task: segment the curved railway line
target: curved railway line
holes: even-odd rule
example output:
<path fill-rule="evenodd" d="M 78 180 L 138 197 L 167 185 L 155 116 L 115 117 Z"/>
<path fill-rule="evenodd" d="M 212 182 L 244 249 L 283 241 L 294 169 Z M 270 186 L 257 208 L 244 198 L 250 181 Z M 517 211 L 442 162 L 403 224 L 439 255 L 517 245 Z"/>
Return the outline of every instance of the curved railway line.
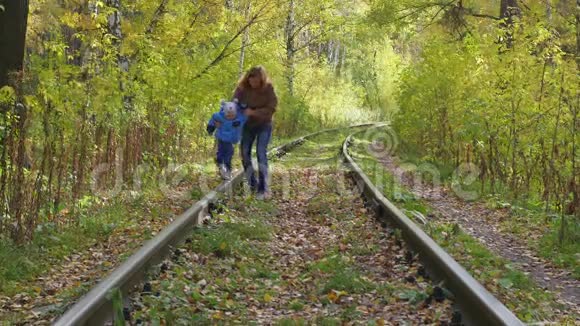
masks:
<path fill-rule="evenodd" d="M 368 205 L 372 207 L 378 219 L 400 230 L 406 245 L 416 254 L 427 271 L 431 284 L 441 284 L 453 294 L 453 310 L 460 312 L 447 317 L 449 321 L 470 325 L 522 325 L 521 321 L 479 283 L 473 277 L 398 209 L 381 194 L 349 154 L 349 147 L 353 134 L 345 138 L 333 139 L 334 145 L 324 150 L 340 155 L 349 171 L 348 175 L 352 178 L 351 184 L 356 190 L 356 195 L 362 194 Z M 138 292 L 138 287 L 143 288 L 142 284 L 151 278 L 150 272 L 153 268 L 176 251 L 200 224 L 210 215 L 223 193 L 231 197 L 236 195 L 243 178 L 242 172 L 237 172 L 231 180 L 223 183 L 200 200 L 148 242 L 77 302 L 56 321 L 56 325 L 102 325 L 112 321 L 115 316 L 119 316 L 119 302 L 115 302 L 112 293 L 120 293 L 124 300 L 125 306 L 130 306 L 130 293 Z M 302 145 L 324 135 L 331 135 L 339 129 L 331 129 L 307 135 L 272 150 L 269 154 L 281 158 Z M 279 200 L 279 204 L 285 208 L 281 211 L 292 213 L 292 202 Z M 347 130 L 362 129 L 373 128 L 373 124 L 352 126 Z M 365 267 L 380 268 L 371 261 L 365 261 Z M 280 230 L 293 231 L 286 224 L 277 226 Z M 304 212 L 304 207 L 297 203 L 296 212 Z M 258 322 L 269 324 L 275 321 L 259 319 Z M 377 244 L 387 244 L 386 240 L 381 240 L 377 236 Z M 334 229 L 321 226 L 324 233 Z M 124 309 L 125 315 L 131 315 L 131 309 Z M 311 150 L 303 155 L 316 155 Z M 289 178 L 294 177 L 296 173 L 288 172 Z M 312 197 L 305 199 L 303 203 L 315 197 L 315 193 Z M 385 307 L 385 313 L 394 313 Z M 335 176 L 331 174 L 325 177 L 331 179 Z M 316 159 L 311 165 L 319 164 Z M 275 237 L 285 237 L 279 234 Z"/>

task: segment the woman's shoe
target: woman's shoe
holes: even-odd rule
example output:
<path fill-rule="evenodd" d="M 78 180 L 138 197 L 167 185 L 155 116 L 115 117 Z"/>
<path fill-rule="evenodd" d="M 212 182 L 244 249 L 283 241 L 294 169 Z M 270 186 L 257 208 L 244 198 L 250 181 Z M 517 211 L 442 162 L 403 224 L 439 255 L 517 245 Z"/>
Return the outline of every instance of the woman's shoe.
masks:
<path fill-rule="evenodd" d="M 264 200 L 269 200 L 271 198 L 271 194 L 268 192 L 261 192 L 256 195 L 256 199 L 259 200 L 263 201 Z"/>

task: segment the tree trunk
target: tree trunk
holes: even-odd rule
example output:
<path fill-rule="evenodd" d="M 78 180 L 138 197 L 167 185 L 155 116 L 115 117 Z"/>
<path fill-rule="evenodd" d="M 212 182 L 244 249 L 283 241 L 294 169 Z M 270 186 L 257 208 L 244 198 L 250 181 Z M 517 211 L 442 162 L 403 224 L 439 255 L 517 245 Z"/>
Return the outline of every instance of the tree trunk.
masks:
<path fill-rule="evenodd" d="M 576 216 L 580 218 L 580 180 L 578 180 L 579 171 L 577 172 L 578 167 L 577 158 L 577 146 L 576 137 L 580 123 L 578 115 L 578 110 L 580 106 L 580 95 L 576 93 L 576 106 L 572 105 L 571 108 L 573 108 L 573 117 L 572 124 L 573 122 L 572 133 L 572 166 L 573 180 L 575 209 Z M 576 57 L 577 69 L 580 70 L 580 0 L 577 0 L 576 13 L 576 41 L 577 39 Z"/>
<path fill-rule="evenodd" d="M 560 125 L 562 105 L 564 93 L 564 88 L 565 76 L 563 72 L 561 79 L 560 89 L 560 93 L 558 101 L 558 109 L 556 117 L 556 123 L 553 131 L 552 138 L 552 145 L 549 163 L 550 171 L 550 181 L 554 182 L 556 172 L 557 173 L 555 161 L 556 161 L 556 154 L 558 146 L 557 147 L 558 137 L 558 129 L 560 129 Z M 547 208 L 549 208 L 550 198 L 550 194 L 549 192 L 546 201 Z M 556 189 L 553 194 L 557 195 L 556 184 L 553 189 Z"/>
<path fill-rule="evenodd" d="M 576 3 L 576 15 L 575 13 L 576 21 L 576 59 L 577 69 L 580 70 L 580 0 L 577 0 Z"/>
<path fill-rule="evenodd" d="M 27 25 L 28 9 L 28 0 L 11 0 L 7 1 L 3 1 L 4 10 L 0 12 L 0 87 L 7 85 L 14 85 L 14 80 L 10 79 L 10 74 L 22 70 L 25 50 L 25 41 Z"/>
<path fill-rule="evenodd" d="M 285 30 L 287 63 L 287 84 L 289 95 L 292 96 L 294 95 L 295 55 L 295 30 L 296 26 L 295 17 L 295 4 L 294 0 L 290 0 L 289 3 L 287 19 Z"/>
<path fill-rule="evenodd" d="M 121 0 L 107 0 L 107 5 L 115 10 L 108 18 L 108 26 L 109 32 L 116 38 L 113 42 L 117 50 L 117 62 L 120 70 L 122 74 L 127 73 L 129 69 L 129 61 L 127 57 L 121 54 L 120 49 L 123 37 L 121 26 Z M 127 95 L 123 95 L 123 101 L 125 109 L 129 110 L 132 108 L 131 97 Z M 123 78 L 121 78 L 119 87 L 120 87 L 121 92 L 124 92 L 125 86 L 123 82 Z"/>
<path fill-rule="evenodd" d="M 500 17 L 503 19 L 507 18 L 513 22 L 513 16 L 515 16 L 519 14 L 519 7 L 517 1 L 518 0 L 501 0 L 500 5 Z"/>
<path fill-rule="evenodd" d="M 578 111 L 580 95 L 577 95 L 577 99 L 576 104 L 573 108 L 572 133 L 572 184 L 574 212 L 576 217 L 580 217 L 580 182 L 578 179 L 580 172 L 578 171 L 577 152 L 577 144 L 576 137 L 580 123 L 578 116 Z"/>
<path fill-rule="evenodd" d="M 520 10 L 518 5 L 517 0 L 501 0 L 500 5 L 500 18 L 506 20 L 501 24 L 507 30 L 505 43 L 508 48 L 511 48 L 513 44 L 513 30 L 514 17 L 519 16 L 520 14 Z"/>
<path fill-rule="evenodd" d="M 241 41 L 241 45 L 239 61 L 239 73 L 240 77 L 243 76 L 245 70 L 244 68 L 245 60 L 246 48 L 250 40 L 250 33 L 249 28 L 248 26 L 243 33 Z M 251 6 L 251 2 L 248 2 L 244 9 L 244 14 L 247 22 L 250 18 Z"/>

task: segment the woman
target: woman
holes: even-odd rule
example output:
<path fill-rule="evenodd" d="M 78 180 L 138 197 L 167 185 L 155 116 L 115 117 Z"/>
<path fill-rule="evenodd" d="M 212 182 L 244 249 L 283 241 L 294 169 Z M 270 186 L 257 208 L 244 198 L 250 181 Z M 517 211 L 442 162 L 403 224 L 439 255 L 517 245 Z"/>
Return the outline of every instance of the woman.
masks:
<path fill-rule="evenodd" d="M 262 66 L 256 66 L 247 71 L 240 80 L 236 89 L 233 97 L 238 99 L 241 104 L 246 106 L 245 114 L 247 115 L 248 119 L 243 129 L 241 143 L 241 153 L 244 170 L 251 189 L 257 193 L 256 198 L 261 200 L 270 198 L 267 184 L 268 174 L 267 148 L 271 138 L 272 130 L 272 118 L 277 106 L 278 100 L 271 82 L 268 77 L 265 70 Z M 258 179 L 257 181 L 251 159 L 251 150 L 254 142 L 256 140 L 257 158 L 259 168 Z"/>

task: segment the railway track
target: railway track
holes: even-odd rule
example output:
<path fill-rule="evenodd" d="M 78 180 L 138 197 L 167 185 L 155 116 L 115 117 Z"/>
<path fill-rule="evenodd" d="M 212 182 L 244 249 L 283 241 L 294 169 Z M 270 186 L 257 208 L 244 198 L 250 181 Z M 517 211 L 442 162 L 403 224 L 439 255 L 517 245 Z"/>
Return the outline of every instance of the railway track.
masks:
<path fill-rule="evenodd" d="M 374 205 L 380 219 L 387 220 L 401 231 L 406 243 L 419 257 L 422 264 L 413 261 L 413 255 L 404 270 L 417 270 L 425 266 L 432 281 L 428 287 L 441 289 L 436 283 L 443 280 L 443 287 L 449 289 L 455 297 L 453 301 L 460 314 L 451 312 L 446 305 L 434 305 L 428 309 L 429 313 L 449 314 L 441 317 L 443 321 L 479 325 L 521 325 L 520 321 L 424 233 L 407 218 L 379 192 L 349 155 L 347 150 L 352 134 L 342 143 L 344 136 L 339 130 L 333 129 L 308 135 L 276 148 L 269 153 L 273 156 L 282 157 L 289 153 L 288 157 L 292 158 L 294 149 L 299 148 L 293 163 L 301 165 L 302 171 L 286 169 L 278 183 L 290 182 L 285 189 L 274 190 L 277 209 L 287 216 L 293 215 L 299 228 L 317 230 L 284 239 L 286 233 L 294 234 L 296 226 L 280 222 L 280 216 L 268 222 L 278 230 L 272 243 L 278 244 L 269 251 L 274 254 L 277 247 L 283 247 L 297 237 L 303 239 L 294 246 L 304 246 L 307 255 L 298 257 L 305 262 L 305 269 L 294 271 L 282 270 L 289 273 L 305 273 L 305 282 L 299 290 L 289 286 L 294 293 L 316 288 L 316 277 L 325 277 L 323 272 L 312 272 L 313 267 L 306 262 L 313 259 L 336 259 L 319 257 L 322 253 L 306 250 L 318 242 L 315 233 L 327 234 L 329 239 L 334 239 L 331 233 L 337 230 L 337 226 L 347 228 L 352 225 L 340 219 L 327 219 L 309 224 L 307 215 L 312 213 L 312 201 L 321 200 L 320 207 L 336 205 L 348 214 L 352 211 L 363 212 L 362 200 L 355 190 L 353 198 L 349 195 L 333 196 L 328 192 L 335 188 L 315 184 L 317 190 L 310 195 L 291 201 L 284 191 L 294 196 L 308 192 L 308 180 L 338 180 L 343 173 L 331 163 L 339 152 L 366 200 Z M 223 193 L 234 199 L 233 203 L 239 202 L 236 190 L 242 180 L 242 172 L 237 172 L 230 181 L 222 183 L 217 189 L 209 193 L 151 240 L 83 297 L 56 321 L 56 325 L 101 325 L 112 321 L 114 317 L 130 319 L 132 309 L 125 309 L 125 316 L 119 315 L 119 301 L 115 302 L 113 293 L 121 294 L 126 306 L 134 306 L 140 296 L 131 297 L 129 293 L 152 291 L 149 272 L 173 254 L 185 255 L 189 262 L 199 259 L 198 255 L 191 253 L 190 246 L 183 244 L 208 215 Z M 279 301 L 271 302 L 271 293 L 264 297 L 266 302 L 256 304 L 271 308 L 245 316 L 246 321 L 251 320 L 269 324 L 275 322 L 272 318 L 283 317 L 286 302 L 284 298 L 286 287 L 274 288 L 281 295 Z M 382 316 L 377 306 L 364 313 L 365 318 L 384 318 L 398 313 L 402 315 L 386 323 L 398 323 L 406 318 L 415 318 L 412 307 L 396 305 L 390 299 L 375 304 L 383 305 Z M 397 283 L 395 279 L 386 281 L 382 280 L 381 265 L 377 266 L 373 259 L 357 259 L 350 264 L 359 266 L 358 270 L 376 271 L 363 277 L 360 286 L 367 289 L 374 288 L 365 280 L 375 280 L 377 288 Z M 367 241 L 375 243 L 384 256 L 393 254 L 393 260 L 405 255 L 403 247 L 394 245 L 395 239 L 385 239 L 379 231 Z M 338 303 L 341 296 L 354 301 L 368 300 L 355 288 L 349 291 L 324 290 L 333 305 Z M 328 242 L 326 246 L 336 245 L 346 255 L 350 254 L 349 241 L 354 243 L 356 239 L 346 238 Z M 334 145 L 323 147 L 298 147 L 312 144 L 314 139 L 327 136 Z M 354 206 L 347 209 L 329 199 L 342 197 Z M 386 273 L 395 278 L 405 277 L 399 269 L 394 269 Z M 163 273 L 175 266 L 179 270 L 185 268 L 172 263 L 163 263 Z M 275 262 L 279 258 L 272 260 L 268 268 L 274 271 L 284 267 Z M 313 161 L 308 159 L 314 152 L 320 156 L 326 152 L 328 156 Z M 312 168 L 324 163 L 331 169 L 321 172 Z M 248 298 L 228 298 L 223 302 L 235 304 L 235 299 L 249 302 Z M 314 219 L 324 215 L 322 208 L 316 208 Z M 181 303 L 187 307 L 196 303 L 189 299 Z M 197 287 L 208 280 L 203 279 L 191 284 Z M 375 228 L 370 220 L 364 226 L 370 230 Z M 368 128 L 369 124 L 351 127 L 355 129 Z M 186 265 L 185 269 L 195 269 L 196 265 Z M 137 302 L 144 309 L 148 308 L 147 304 Z M 404 287 L 421 287 L 421 283 Z M 358 213 L 364 221 L 366 213 Z M 317 311 L 319 302 L 311 308 Z M 356 272 L 348 266 L 347 271 Z M 292 260 L 296 257 L 291 256 L 285 258 Z M 393 253 L 404 253 L 397 256 Z"/>
<path fill-rule="evenodd" d="M 350 155 L 348 148 L 355 134 L 350 135 L 344 142 L 341 153 L 347 166 L 351 169 L 364 196 L 371 202 L 377 212 L 377 216 L 400 229 L 407 243 L 420 257 L 432 278 L 445 282 L 446 286 L 452 290 L 457 299 L 455 302 L 462 313 L 464 323 L 478 325 L 523 325 L 521 321 L 496 298 L 490 293 L 418 226 L 412 221 L 400 210 L 387 199 L 368 177 Z"/>

